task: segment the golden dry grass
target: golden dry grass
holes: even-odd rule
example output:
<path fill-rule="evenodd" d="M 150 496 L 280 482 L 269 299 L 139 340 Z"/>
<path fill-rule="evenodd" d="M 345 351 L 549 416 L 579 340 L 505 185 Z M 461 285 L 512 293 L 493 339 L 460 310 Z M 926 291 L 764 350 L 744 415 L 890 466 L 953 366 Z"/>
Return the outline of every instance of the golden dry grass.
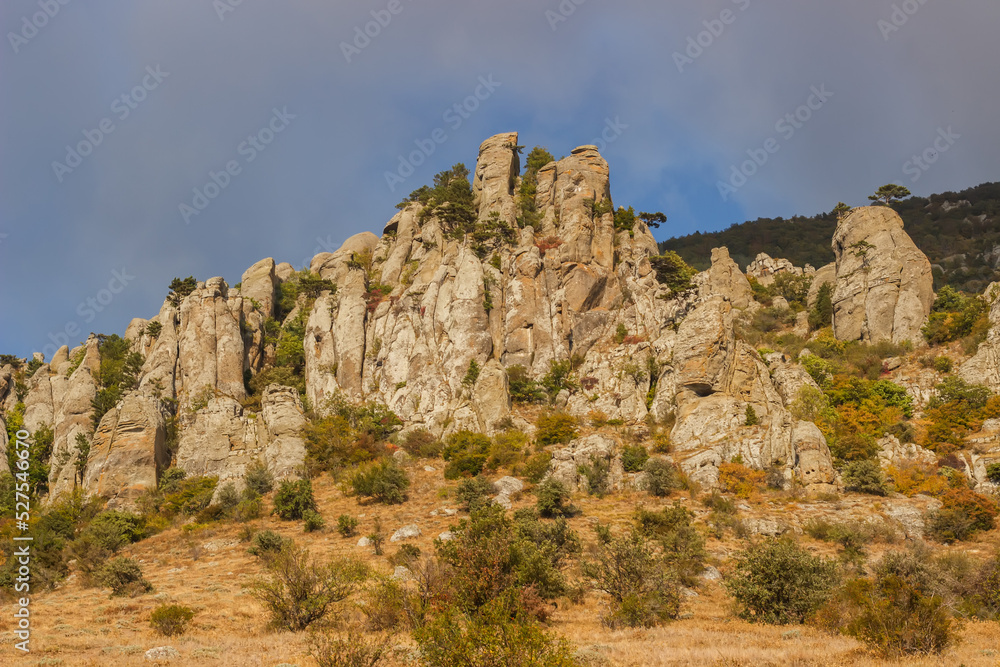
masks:
<path fill-rule="evenodd" d="M 127 553 L 141 560 L 147 577 L 155 587 L 153 593 L 133 599 L 109 599 L 105 590 L 83 588 L 74 576 L 56 590 L 36 596 L 33 606 L 32 654 L 16 664 L 119 666 L 149 664 L 142 655 L 149 648 L 170 644 L 182 656 L 170 665 L 314 665 L 307 653 L 307 634 L 270 631 L 264 611 L 242 588 L 263 570 L 238 539 L 239 524 L 221 523 L 190 533 L 177 526 L 131 547 Z M 590 592 L 580 605 L 561 600 L 549 624 L 552 630 L 568 639 L 592 665 L 747 665 L 960 665 L 1000 666 L 1000 623 L 965 623 L 959 645 L 942 656 L 909 659 L 890 663 L 872 657 L 853 639 L 829 636 L 809 626 L 757 626 L 733 618 L 720 584 L 707 581 L 687 603 L 685 619 L 650 630 L 611 631 L 600 624 L 601 595 Z M 384 573 L 392 570 L 386 559 L 356 546 L 358 538 L 342 539 L 332 527 L 341 513 L 360 517 L 359 536 L 371 531 L 375 516 L 380 518 L 386 535 L 405 524 L 418 523 L 424 535 L 413 541 L 426 554 L 433 552 L 433 539 L 460 517 L 430 516 L 431 510 L 457 506 L 449 491 L 456 485 L 443 481 L 440 462 L 429 462 L 439 470 L 425 473 L 422 462 L 413 464 L 410 500 L 401 506 L 360 505 L 355 498 L 345 496 L 328 476 L 313 481 L 318 503 L 331 528 L 312 534 L 302 532 L 302 522 L 283 522 L 269 516 L 253 523 L 254 527 L 274 529 L 324 559 L 349 555 L 364 559 Z M 800 525 L 808 516 L 824 516 L 838 520 L 875 511 L 870 497 L 848 497 L 836 502 L 813 502 L 799 498 L 767 496 L 754 499 L 744 515 L 778 517 Z M 658 507 L 663 503 L 633 491 L 600 499 L 581 496 L 573 500 L 584 512 L 570 521 L 586 543 L 591 540 L 595 520 L 620 526 L 627 524 L 637 503 Z M 180 637 L 161 638 L 148 626 L 149 613 L 164 601 L 191 606 L 197 613 L 187 633 Z M 712 563 L 721 564 L 738 544 L 736 539 L 707 540 Z M 0 630 L 9 641 L 0 653 L 1 664 L 9 664 L 11 621 L 7 613 L 0 620 Z M 996 531 L 978 544 L 965 546 L 984 556 L 995 549 Z M 815 552 L 833 554 L 833 546 L 806 539 Z M 704 507 L 684 495 L 681 501 L 704 517 Z M 402 650 L 414 646 L 405 634 L 395 640 Z M 527 494 L 514 505 L 530 504 L 534 497 Z M 407 664 L 408 650 L 399 653 L 398 664 Z M 398 547 L 386 542 L 386 556 Z M 873 557 L 886 546 L 872 545 Z"/>

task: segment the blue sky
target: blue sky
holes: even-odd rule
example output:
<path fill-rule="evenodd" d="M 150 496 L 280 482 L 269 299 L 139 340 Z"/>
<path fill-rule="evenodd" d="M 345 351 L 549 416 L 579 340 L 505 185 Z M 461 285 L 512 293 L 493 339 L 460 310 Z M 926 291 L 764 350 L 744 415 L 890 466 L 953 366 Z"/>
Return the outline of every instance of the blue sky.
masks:
<path fill-rule="evenodd" d="M 472 168 L 482 139 L 515 129 L 526 146 L 544 145 L 557 157 L 610 131 L 603 153 L 611 164 L 613 201 L 670 216 L 659 237 L 718 229 L 759 216 L 789 216 L 830 210 L 838 200 L 861 205 L 877 185 L 896 180 L 920 195 L 1000 180 L 1000 134 L 997 129 L 1000 5 L 993 0 L 917 1 L 851 0 L 835 3 L 747 0 L 657 3 L 601 0 L 412 1 L 116 0 L 5 0 L 0 10 L 5 42 L 0 48 L 0 352 L 29 355 L 66 338 L 77 344 L 90 332 L 121 333 L 131 318 L 156 314 L 173 276 L 224 277 L 233 284 L 250 264 L 267 255 L 296 265 L 361 230 L 380 231 L 403 196 L 460 160 Z M 433 153 L 391 192 L 384 175 L 440 129 Z M 905 163 L 926 150 L 934 162 L 916 170 Z M 932 149 L 939 130 L 951 136 L 945 153 Z M 220 186 L 216 197 L 198 201 L 194 190 L 213 192 L 212 173 Z M 446 112 L 477 93 L 470 113 Z M 186 220 L 180 205 L 208 204 Z M 740 184 L 723 198 L 718 183 Z M 751 173 L 744 184 L 733 168 Z"/>

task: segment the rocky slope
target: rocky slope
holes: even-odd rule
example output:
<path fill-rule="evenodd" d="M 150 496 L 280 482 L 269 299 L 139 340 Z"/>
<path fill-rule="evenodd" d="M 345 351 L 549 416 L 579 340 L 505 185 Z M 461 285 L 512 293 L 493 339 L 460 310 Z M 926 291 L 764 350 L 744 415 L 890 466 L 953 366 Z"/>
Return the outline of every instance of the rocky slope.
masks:
<path fill-rule="evenodd" d="M 508 423 L 531 430 L 511 404 L 507 370 L 518 364 L 540 379 L 554 362 L 571 361 L 581 388 L 556 395 L 555 405 L 580 418 L 596 412 L 631 425 L 672 421 L 673 457 L 695 480 L 715 484 L 720 464 L 738 455 L 755 468 L 779 467 L 786 478 L 822 491 L 838 484 L 825 439 L 816 425 L 795 419 L 788 410 L 800 387 L 813 381 L 796 362 L 778 355 L 766 359 L 737 335 L 738 325 L 758 308 L 746 276 L 721 247 L 712 253 L 712 267 L 692 279 L 692 288 L 677 294 L 659 280 L 651 259 L 659 251 L 650 230 L 638 219 L 631 231 L 615 229 L 608 164 L 593 146 L 582 146 L 537 171 L 537 227 L 517 228 L 520 163 L 515 132 L 486 139 L 480 150 L 472 184 L 477 222 L 499 221 L 515 228 L 515 240 L 483 254 L 413 201 L 387 222 L 381 237 L 366 232 L 349 238 L 338 251 L 314 256 L 309 270 L 336 285 L 284 312 L 278 306 L 283 284 L 296 279 L 292 267 L 266 258 L 248 269 L 237 287 L 213 277 L 176 302 L 168 297 L 155 318 L 134 320 L 126 333 L 144 359 L 137 387 L 99 421 L 82 478 L 83 489 L 121 505 L 131 503 L 172 462 L 192 474 L 210 474 L 239 483 L 247 464 L 258 459 L 280 477 L 294 474 L 305 458 L 303 401 L 319 412 L 338 392 L 352 401 L 377 401 L 390 407 L 409 428 L 423 427 L 440 436 L 465 428 L 490 433 Z M 897 215 L 889 208 L 861 208 L 842 220 L 833 240 L 837 264 L 815 271 L 761 255 L 749 271 L 760 280 L 782 270 L 834 282 L 834 332 L 843 340 L 916 341 L 933 299 L 929 263 L 907 236 Z M 88 433 L 100 362 L 95 336 L 81 350 L 62 349 L 17 388 L 14 368 L 0 370 L 0 401 L 8 415 L 23 400 L 26 428 L 53 425 L 52 495 L 64 494 L 75 486 L 76 433 Z M 248 381 L 275 363 L 275 343 L 268 327 L 276 316 L 291 322 L 302 315 L 304 323 L 304 395 L 276 384 L 265 389 L 258 404 L 248 399 Z M 981 354 L 975 375 L 998 374 L 993 342 Z M 167 423 L 176 423 L 180 437 L 168 448 Z M 748 405 L 759 419 L 747 425 Z"/>

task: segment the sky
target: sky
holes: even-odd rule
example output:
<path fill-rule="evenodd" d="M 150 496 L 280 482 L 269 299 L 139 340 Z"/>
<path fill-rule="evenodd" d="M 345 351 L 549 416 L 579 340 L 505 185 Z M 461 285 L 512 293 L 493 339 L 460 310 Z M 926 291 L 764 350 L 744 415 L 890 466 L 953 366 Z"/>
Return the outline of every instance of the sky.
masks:
<path fill-rule="evenodd" d="M 473 168 L 481 141 L 497 133 L 518 130 L 523 146 L 543 145 L 558 158 L 582 144 L 597 144 L 610 164 L 614 204 L 668 214 L 658 238 L 722 229 L 749 219 L 827 212 L 839 201 L 861 206 L 878 185 L 897 181 L 921 196 L 1000 180 L 1000 133 L 997 129 L 1000 4 L 993 0 L 842 0 L 836 3 L 793 0 L 681 0 L 659 3 L 634 0 L 383 0 L 322 2 L 318 0 L 4 0 L 0 11 L 0 226 L 0 352 L 24 356 L 82 342 L 89 333 L 122 333 L 131 319 L 156 315 L 173 277 L 222 277 L 234 285 L 248 266 L 267 256 L 302 268 L 315 253 L 335 250 L 345 238 L 362 231 L 380 232 L 403 197 L 458 161 Z"/>

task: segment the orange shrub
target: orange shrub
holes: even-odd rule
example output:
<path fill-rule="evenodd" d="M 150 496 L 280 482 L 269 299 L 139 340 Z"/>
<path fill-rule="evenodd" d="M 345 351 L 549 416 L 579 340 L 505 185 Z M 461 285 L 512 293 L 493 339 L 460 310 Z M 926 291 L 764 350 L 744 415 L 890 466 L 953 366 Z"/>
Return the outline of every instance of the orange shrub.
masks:
<path fill-rule="evenodd" d="M 896 491 L 907 496 L 913 496 L 919 494 L 925 494 L 937 497 L 949 489 L 948 479 L 943 475 L 935 465 L 912 461 L 903 463 L 898 466 L 893 465 L 888 468 L 887 473 Z"/>
<path fill-rule="evenodd" d="M 719 483 L 726 492 L 734 493 L 738 497 L 747 499 L 757 494 L 765 483 L 766 472 L 755 470 L 737 462 L 731 463 L 724 463 L 719 466 Z"/>

